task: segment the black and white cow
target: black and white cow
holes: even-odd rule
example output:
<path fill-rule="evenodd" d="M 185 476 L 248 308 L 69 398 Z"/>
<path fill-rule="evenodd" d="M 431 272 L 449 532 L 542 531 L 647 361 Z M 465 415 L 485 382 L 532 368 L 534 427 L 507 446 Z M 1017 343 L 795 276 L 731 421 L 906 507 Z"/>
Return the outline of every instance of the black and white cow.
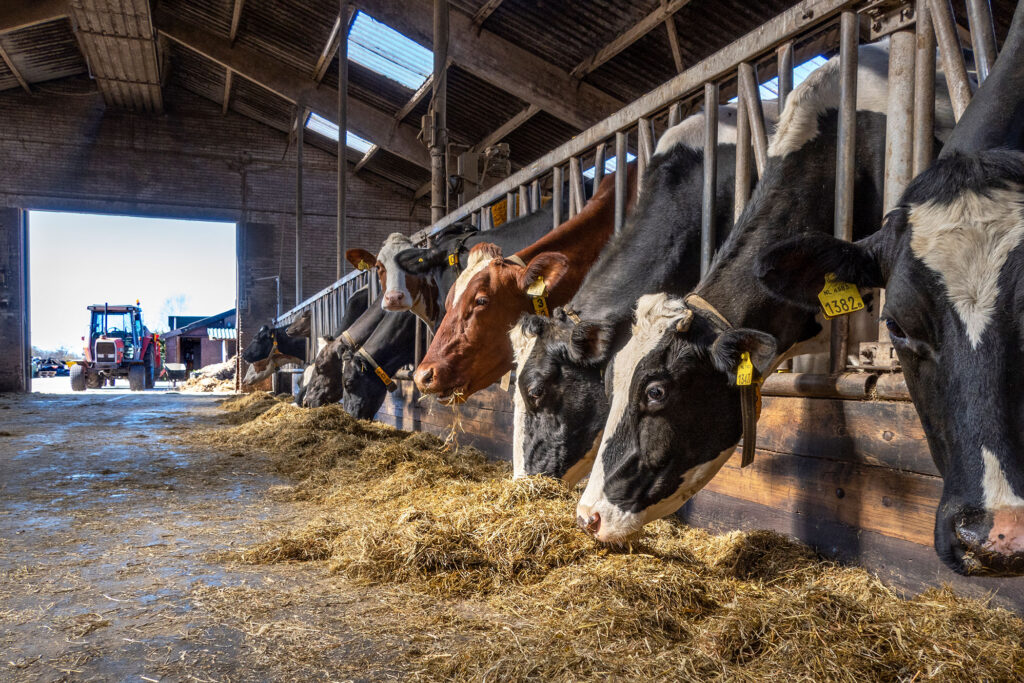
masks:
<path fill-rule="evenodd" d="M 746 208 L 706 274 L 691 294 L 683 298 L 663 292 L 640 297 L 630 338 L 614 358 L 606 375 L 611 404 L 593 471 L 576 511 L 579 524 L 601 541 L 619 541 L 652 520 L 674 512 L 713 477 L 733 451 L 742 434 L 741 390 L 736 386 L 736 373 L 746 353 L 757 375 L 764 376 L 798 344 L 815 338 L 822 329 L 812 313 L 796 305 L 781 303 L 762 288 L 755 273 L 759 252 L 791 236 L 831 232 L 833 227 L 839 88 L 839 58 L 835 57 L 813 73 L 791 94 L 771 142 L 765 171 Z M 888 57 L 887 44 L 859 49 L 854 226 L 855 236 L 876 232 L 881 220 L 885 141 Z M 942 94 L 936 108 L 937 129 L 948 131 L 953 123 L 947 95 Z M 945 93 L 942 80 L 937 82 L 937 92 Z"/>
<path fill-rule="evenodd" d="M 783 242 L 761 256 L 762 281 L 772 290 L 804 307 L 811 308 L 818 284 L 828 272 L 860 285 L 887 288 L 883 316 L 924 428 L 933 458 L 943 477 L 943 491 L 933 536 L 937 553 L 950 568 L 964 574 L 1024 575 L 1024 365 L 1024 54 L 1024 4 L 1018 4 L 1005 46 L 990 76 L 980 88 L 936 162 L 911 183 L 879 233 L 852 245 L 821 236 Z"/>
<path fill-rule="evenodd" d="M 385 312 L 381 305 L 381 294 L 365 307 L 362 313 L 340 333 L 320 350 L 313 363 L 314 373 L 303 393 L 301 406 L 312 408 L 339 402 L 344 394 L 343 371 L 346 351 L 354 350 L 366 341 L 384 318 Z"/>
<path fill-rule="evenodd" d="M 360 419 L 372 419 L 382 405 L 387 393 L 395 388 L 393 376 L 401 367 L 413 362 L 416 316 L 410 312 L 387 312 L 369 337 L 356 349 L 344 350 L 343 377 L 344 390 L 343 405 L 348 413 Z"/>
<path fill-rule="evenodd" d="M 644 189 L 621 234 L 613 240 L 599 258 L 566 308 L 579 318 L 578 324 L 560 308 L 550 318 L 533 315 L 524 316 L 510 333 L 516 356 L 516 379 L 513 453 L 514 477 L 541 474 L 562 478 L 571 487 L 590 471 L 609 408 L 601 373 L 611 356 L 625 343 L 635 302 L 642 294 L 667 290 L 682 296 L 699 281 L 703 169 L 704 114 L 699 112 L 666 131 L 659 141 L 644 180 Z M 728 104 L 719 109 L 716 236 L 721 244 L 733 225 L 736 107 Z M 766 117 L 773 128 L 777 117 L 775 103 L 766 103 Z"/>
<path fill-rule="evenodd" d="M 299 320 L 288 325 L 273 327 L 266 325 L 261 326 L 252 340 L 242 352 L 242 359 L 250 365 L 243 379 L 243 384 L 251 385 L 266 379 L 280 367 L 291 364 L 301 365 L 306 362 L 307 346 L 306 348 L 307 336 L 292 336 L 287 330 L 303 325 L 303 318 L 308 324 L 309 314 L 305 313 Z"/>
<path fill-rule="evenodd" d="M 304 406 L 306 394 L 314 387 L 314 394 L 323 390 L 317 362 L 327 347 L 335 341 L 335 336 L 340 336 L 351 328 L 355 323 L 367 310 L 370 304 L 368 287 L 361 287 L 347 299 L 344 313 L 339 323 L 337 333 L 330 338 L 318 341 L 324 342 L 321 346 L 314 361 L 307 367 L 303 377 L 303 383 L 296 401 L 297 405 Z M 337 398 L 330 402 L 337 402 L 341 397 L 339 393 Z M 318 406 L 323 404 L 322 400 L 317 402 Z"/>

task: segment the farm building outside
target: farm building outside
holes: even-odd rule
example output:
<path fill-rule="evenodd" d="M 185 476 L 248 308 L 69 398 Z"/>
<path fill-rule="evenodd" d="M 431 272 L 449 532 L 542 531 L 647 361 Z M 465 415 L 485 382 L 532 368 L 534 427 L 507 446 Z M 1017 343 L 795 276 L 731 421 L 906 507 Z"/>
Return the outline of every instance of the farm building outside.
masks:
<path fill-rule="evenodd" d="M 1017 363 L 1007 286 L 943 317 L 942 287 L 961 287 L 938 238 L 912 252 L 945 282 L 895 278 L 888 251 L 845 243 L 878 232 L 884 214 L 907 201 L 916 227 L 973 177 L 983 195 L 1015 191 L 1012 151 L 981 178 L 947 171 L 961 157 L 986 163 L 991 147 L 1020 147 L 1024 13 L 1013 0 L 688 0 L 541 4 L 518 0 L 299 1 L 243 0 L 13 0 L 0 14 L 0 334 L 10 350 L 0 358 L 1 635 L 7 679 L 75 678 L 167 680 L 753 678 L 1021 679 L 1023 467 L 1012 454 L 1018 428 L 1007 418 L 976 438 L 970 417 L 1014 401 L 1015 384 L 996 391 L 972 356 L 954 365 L 931 349 L 969 347 Z M 196 272 L 159 262 L 133 280 L 228 293 L 229 300 L 161 311 L 168 331 L 152 335 L 160 302 L 142 301 L 146 322 L 91 323 L 85 354 L 67 376 L 32 381 L 31 349 L 52 321 L 40 281 L 74 280 L 73 267 L 116 273 L 117 262 L 86 255 L 84 245 L 102 247 L 107 214 L 216 222 L 234 238 Z M 979 249 L 1001 250 L 1017 224 L 986 203 L 954 203 L 977 229 L 1007 232 Z M 830 342 L 789 359 L 787 348 L 811 335 L 820 289 L 833 314 Z M 37 239 L 32 222 L 53 212 L 87 212 L 74 238 Z M 151 380 L 208 365 L 200 396 Z M 950 412 L 942 381 L 982 387 L 974 404 Z M 176 242 L 204 248 L 185 228 L 165 227 L 145 250 Z M 965 321 L 923 334 L 907 303 L 921 316 Z M 1017 272 L 1012 248 L 984 261 Z M 896 244 L 898 219 L 881 229 Z M 131 382 L 109 386 L 119 367 Z"/>

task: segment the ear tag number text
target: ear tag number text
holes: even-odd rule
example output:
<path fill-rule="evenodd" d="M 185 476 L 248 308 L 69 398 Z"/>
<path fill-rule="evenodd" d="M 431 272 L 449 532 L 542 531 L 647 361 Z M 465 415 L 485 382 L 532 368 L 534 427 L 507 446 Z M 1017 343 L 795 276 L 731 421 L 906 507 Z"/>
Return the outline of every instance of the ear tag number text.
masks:
<path fill-rule="evenodd" d="M 741 359 L 736 372 L 736 386 L 748 386 L 752 384 L 753 380 L 753 375 L 754 369 L 751 361 L 749 352 L 744 351 L 741 356 Z"/>
<path fill-rule="evenodd" d="M 834 273 L 829 273 L 826 277 L 825 286 L 818 295 L 824 316 L 828 319 L 862 310 L 866 307 L 855 284 L 836 280 Z"/>
<path fill-rule="evenodd" d="M 535 281 L 531 284 L 527 290 L 527 294 L 531 297 L 534 309 L 536 314 L 541 316 L 550 317 L 546 297 L 546 284 L 543 277 L 538 276 Z"/>
<path fill-rule="evenodd" d="M 448 255 L 448 265 L 453 267 L 458 265 L 458 255 L 454 253 Z"/>

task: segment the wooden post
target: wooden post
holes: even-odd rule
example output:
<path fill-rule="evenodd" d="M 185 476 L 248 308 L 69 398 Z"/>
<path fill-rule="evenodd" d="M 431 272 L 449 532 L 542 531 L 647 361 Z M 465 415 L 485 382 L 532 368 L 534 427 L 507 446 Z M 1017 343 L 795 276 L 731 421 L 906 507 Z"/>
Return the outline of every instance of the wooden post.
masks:
<path fill-rule="evenodd" d="M 705 122 L 704 149 L 704 168 L 703 183 L 701 237 L 701 277 L 709 270 L 716 244 L 715 218 L 716 208 L 717 156 L 718 122 L 719 90 L 717 83 L 706 83 L 704 108 Z"/>

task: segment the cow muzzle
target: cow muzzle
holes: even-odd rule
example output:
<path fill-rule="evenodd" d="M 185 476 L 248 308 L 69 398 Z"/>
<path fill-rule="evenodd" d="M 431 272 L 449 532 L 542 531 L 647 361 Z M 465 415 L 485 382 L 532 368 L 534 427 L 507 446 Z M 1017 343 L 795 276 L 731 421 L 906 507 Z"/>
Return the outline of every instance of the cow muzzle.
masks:
<path fill-rule="evenodd" d="M 400 311 L 405 310 L 408 306 L 407 296 L 402 290 L 389 290 L 384 294 L 382 307 L 386 310 L 393 311 Z"/>
<path fill-rule="evenodd" d="M 1024 575 L 1024 507 L 1003 507 L 992 510 L 973 508 L 960 509 L 953 518 L 954 541 L 956 554 L 960 561 L 962 573 L 976 575 L 1015 576 Z"/>

